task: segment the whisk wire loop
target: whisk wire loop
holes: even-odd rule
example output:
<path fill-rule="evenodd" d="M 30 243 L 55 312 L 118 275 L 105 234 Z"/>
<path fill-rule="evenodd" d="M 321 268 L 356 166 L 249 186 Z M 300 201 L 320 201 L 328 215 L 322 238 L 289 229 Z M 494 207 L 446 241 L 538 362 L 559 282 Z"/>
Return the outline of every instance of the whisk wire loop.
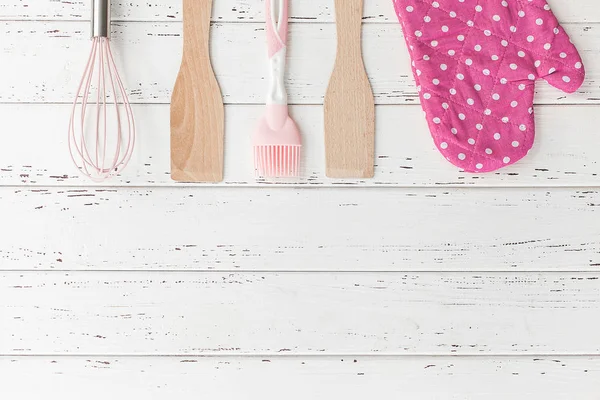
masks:
<path fill-rule="evenodd" d="M 118 72 L 108 37 L 93 37 L 92 48 L 73 104 L 69 127 L 69 150 L 73 161 L 82 174 L 95 181 L 101 182 L 117 174 L 126 167 L 132 156 L 135 143 L 136 128 L 132 109 L 125 88 Z M 80 121 L 76 121 L 79 115 Z"/>

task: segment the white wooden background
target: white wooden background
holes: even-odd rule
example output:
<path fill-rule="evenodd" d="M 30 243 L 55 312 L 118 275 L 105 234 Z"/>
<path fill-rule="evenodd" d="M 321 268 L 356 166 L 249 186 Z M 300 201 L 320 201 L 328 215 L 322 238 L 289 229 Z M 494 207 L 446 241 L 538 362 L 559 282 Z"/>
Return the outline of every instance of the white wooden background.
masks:
<path fill-rule="evenodd" d="M 177 185 L 169 180 L 169 98 L 181 57 L 181 0 L 113 0 L 113 44 L 139 123 L 139 142 L 131 167 L 108 186 L 95 186 L 77 175 L 68 158 L 65 139 L 69 108 L 89 46 L 89 0 L 3 0 L 0 6 L 0 336 L 0 398 L 5 399 L 328 399 L 398 398 L 415 399 L 600 399 L 600 8 L 595 0 L 551 0 L 551 5 L 581 51 L 589 76 L 577 94 L 567 95 L 540 83 L 537 98 L 538 139 L 530 155 L 519 164 L 488 175 L 468 175 L 447 163 L 435 150 L 420 111 L 403 40 L 390 0 L 365 0 L 364 52 L 377 103 L 377 164 L 375 180 L 335 182 L 324 177 L 322 101 L 334 58 L 333 0 L 292 0 L 288 84 L 293 114 L 305 135 L 304 178 L 294 182 L 256 182 L 252 176 L 249 134 L 262 109 L 266 81 L 262 0 L 215 0 L 212 48 L 213 62 L 227 105 L 226 180 L 220 185 Z"/>

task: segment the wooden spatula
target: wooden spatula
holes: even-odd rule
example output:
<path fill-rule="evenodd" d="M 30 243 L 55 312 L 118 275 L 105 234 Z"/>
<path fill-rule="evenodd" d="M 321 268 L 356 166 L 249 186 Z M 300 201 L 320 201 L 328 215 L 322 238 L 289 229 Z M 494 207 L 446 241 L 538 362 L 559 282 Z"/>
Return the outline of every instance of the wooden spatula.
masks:
<path fill-rule="evenodd" d="M 363 0 L 335 0 L 337 32 L 337 54 L 334 69 L 326 95 L 324 107 L 325 111 L 326 175 L 332 178 L 369 178 L 374 176 L 375 120 L 375 110 L 372 89 L 364 67 L 361 42 L 363 7 Z"/>
<path fill-rule="evenodd" d="M 183 0 L 183 39 L 184 43 L 182 63 L 173 92 L 171 107 L 171 174 L 173 180 L 185 182 L 218 182 L 223 180 L 223 170 L 224 110 L 222 96 L 211 65 L 209 51 L 209 37 L 212 6 L 212 0 Z"/>

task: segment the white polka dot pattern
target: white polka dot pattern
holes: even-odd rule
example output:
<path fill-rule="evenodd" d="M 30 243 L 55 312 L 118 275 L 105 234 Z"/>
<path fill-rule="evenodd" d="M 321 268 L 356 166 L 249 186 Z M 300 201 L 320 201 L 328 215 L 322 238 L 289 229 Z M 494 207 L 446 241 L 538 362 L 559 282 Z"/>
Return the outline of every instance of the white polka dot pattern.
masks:
<path fill-rule="evenodd" d="M 583 82 L 585 74 L 580 55 L 544 0 L 393 0 L 411 55 L 414 73 L 421 100 L 432 135 L 439 150 L 450 162 L 469 172 L 486 172 L 496 170 L 523 158 L 533 145 L 535 131 L 533 109 L 534 85 L 537 79 L 544 79 L 557 88 L 570 93 L 576 91 Z"/>

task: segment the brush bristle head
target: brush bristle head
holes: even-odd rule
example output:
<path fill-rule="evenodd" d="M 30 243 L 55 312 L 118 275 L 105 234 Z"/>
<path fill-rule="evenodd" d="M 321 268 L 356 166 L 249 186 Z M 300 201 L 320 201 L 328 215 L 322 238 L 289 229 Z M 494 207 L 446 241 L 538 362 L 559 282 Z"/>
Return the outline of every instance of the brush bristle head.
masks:
<path fill-rule="evenodd" d="M 300 163 L 302 143 L 300 133 L 298 128 L 294 121 L 290 118 L 286 105 L 268 105 L 265 116 L 260 119 L 256 130 L 252 139 L 254 150 L 255 169 L 257 176 L 266 178 L 297 177 L 300 175 Z"/>
<path fill-rule="evenodd" d="M 257 175 L 266 178 L 274 178 L 299 177 L 301 149 L 301 145 L 261 145 L 254 147 L 255 170 Z"/>

